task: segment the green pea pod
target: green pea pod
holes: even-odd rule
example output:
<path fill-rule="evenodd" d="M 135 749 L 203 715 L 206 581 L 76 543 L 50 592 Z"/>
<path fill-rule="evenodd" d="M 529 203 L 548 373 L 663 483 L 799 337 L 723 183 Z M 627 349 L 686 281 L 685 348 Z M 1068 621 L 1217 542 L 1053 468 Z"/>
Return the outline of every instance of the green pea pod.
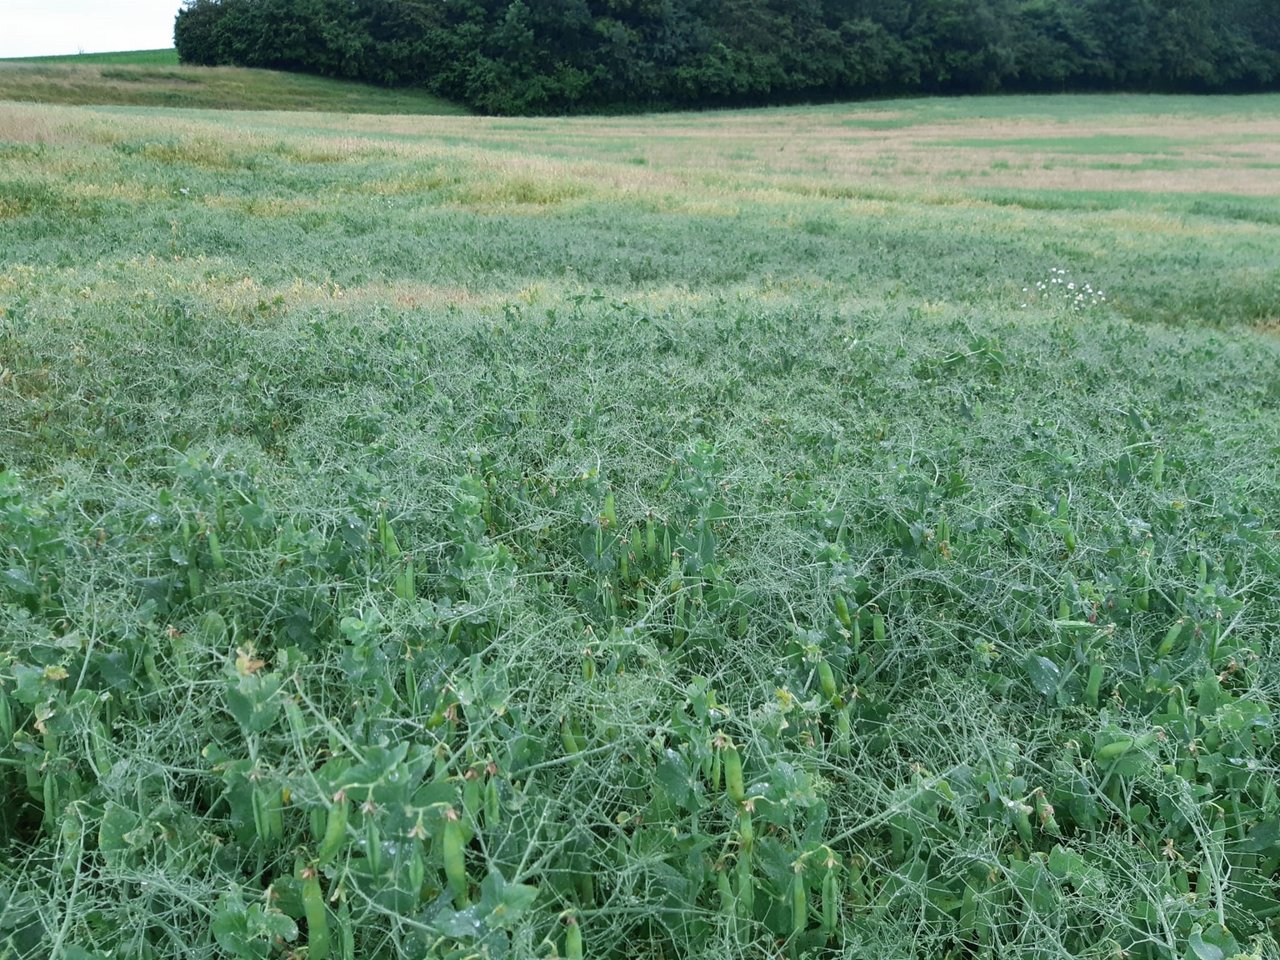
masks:
<path fill-rule="evenodd" d="M 461 822 L 456 811 L 449 809 L 446 813 L 441 846 L 442 856 L 448 887 L 454 896 L 456 904 L 460 910 L 468 904 L 468 882 L 466 870 L 464 845 Z"/>
<path fill-rule="evenodd" d="M 745 853 L 739 856 L 737 867 L 737 902 L 743 917 L 750 918 L 754 915 L 755 895 L 754 879 L 751 868 L 751 857 Z"/>
<path fill-rule="evenodd" d="M 839 895 L 838 873 L 835 867 L 829 867 L 823 878 L 822 889 L 822 930 L 829 937 L 835 932 L 838 922 L 839 905 L 838 901 Z"/>
<path fill-rule="evenodd" d="M 977 908 L 975 888 L 967 880 L 964 884 L 958 927 L 961 937 L 965 939 L 974 939 L 976 934 L 976 914 Z"/>
<path fill-rule="evenodd" d="M 214 569 L 220 571 L 226 568 L 226 564 L 221 547 L 218 535 L 215 530 L 209 529 L 207 536 L 210 552 L 211 562 Z"/>
<path fill-rule="evenodd" d="M 848 704 L 838 710 L 836 715 L 837 745 L 839 753 L 843 756 L 849 756 L 852 736 L 850 713 L 851 708 Z"/>
<path fill-rule="evenodd" d="M 582 960 L 584 953 L 583 940 L 581 928 L 576 918 L 570 918 L 565 939 L 565 946 L 566 960 Z"/>
<path fill-rule="evenodd" d="M 1014 816 L 1015 825 L 1018 835 L 1024 846 L 1030 848 L 1033 844 L 1033 835 L 1030 820 L 1030 809 L 1023 804 L 1019 804 Z"/>
<path fill-rule="evenodd" d="M 364 821 L 365 837 L 365 852 L 369 867 L 375 875 L 381 874 L 383 870 L 383 848 L 379 826 L 374 813 L 370 812 L 365 815 Z"/>
<path fill-rule="evenodd" d="M 739 804 L 745 799 L 745 790 L 741 757 L 735 745 L 729 743 L 724 748 L 724 768 L 727 794 L 732 803 Z"/>
<path fill-rule="evenodd" d="M 841 594 L 837 593 L 835 600 L 835 608 L 838 620 L 847 629 L 852 629 L 853 622 L 849 608 L 845 597 Z"/>
<path fill-rule="evenodd" d="M 1142 574 L 1140 587 L 1136 599 L 1136 604 L 1139 610 L 1147 612 L 1150 608 L 1150 579 L 1148 573 L 1144 570 Z"/>
<path fill-rule="evenodd" d="M 718 869 L 716 873 L 717 890 L 719 894 L 721 911 L 726 917 L 733 916 L 736 910 L 736 899 L 726 870 Z"/>
<path fill-rule="evenodd" d="M 471 771 L 471 776 L 465 778 L 462 794 L 463 806 L 469 823 L 473 824 L 477 823 L 483 803 L 483 790 L 479 776 L 476 771 Z"/>
<path fill-rule="evenodd" d="M 293 735 L 300 745 L 305 748 L 308 738 L 305 721 L 298 702 L 291 698 L 284 700 L 284 708 L 288 724 Z"/>
<path fill-rule="evenodd" d="M 271 839 L 268 819 L 266 794 L 264 790 L 254 785 L 251 792 L 251 803 L 256 837 L 261 842 L 265 843 Z"/>
<path fill-rule="evenodd" d="M 1105 675 L 1105 666 L 1099 662 L 1090 663 L 1085 690 L 1085 700 L 1090 707 L 1097 708 L 1099 700 L 1099 695 L 1102 681 Z"/>
<path fill-rule="evenodd" d="M 832 665 L 824 659 L 819 662 L 817 670 L 820 683 L 820 687 L 824 696 L 830 701 L 835 699 L 837 695 L 837 686 Z"/>
<path fill-rule="evenodd" d="M 12 738 L 15 731 L 15 722 L 11 704 L 8 696 L 4 688 L 0 686 L 0 737 L 6 745 Z"/>
<path fill-rule="evenodd" d="M 323 835 L 318 851 L 318 862 L 323 865 L 333 860 L 347 839 L 347 828 L 349 817 L 350 802 L 344 793 L 340 792 L 335 796 L 333 805 L 328 812 Z"/>
<path fill-rule="evenodd" d="M 1162 484 L 1165 466 L 1165 453 L 1162 449 L 1158 449 L 1155 455 L 1152 467 L 1152 481 L 1155 488 L 1159 489 Z"/>
<path fill-rule="evenodd" d="M 492 829 L 500 823 L 501 817 L 501 810 L 500 795 L 497 776 L 490 776 L 487 781 L 485 793 L 485 823 L 488 828 Z"/>
<path fill-rule="evenodd" d="M 873 639 L 878 643 L 883 642 L 886 638 L 886 624 L 884 614 L 878 612 L 873 614 L 872 622 L 873 630 Z"/>
<path fill-rule="evenodd" d="M 791 892 L 792 906 L 792 936 L 799 936 L 804 933 L 807 926 L 807 892 L 802 870 L 798 869 L 794 873 Z"/>
<path fill-rule="evenodd" d="M 267 814 L 268 832 L 273 840 L 279 841 L 283 840 L 284 826 L 284 793 L 281 789 L 268 794 L 267 801 Z"/>
<path fill-rule="evenodd" d="M 425 862 L 419 844 L 416 843 L 409 859 L 408 868 L 409 891 L 416 897 L 420 897 L 425 880 Z"/>
<path fill-rule="evenodd" d="M 867 892 L 863 875 L 863 861 L 861 857 L 857 856 L 850 859 L 848 886 L 850 901 L 858 906 L 867 903 Z"/>
<path fill-rule="evenodd" d="M 749 854 L 753 848 L 754 838 L 754 830 L 752 818 L 750 811 L 744 805 L 739 811 L 739 826 L 741 849 L 745 852 Z"/>
<path fill-rule="evenodd" d="M 330 952 L 330 941 L 327 912 L 317 870 L 311 869 L 304 871 L 302 890 L 303 907 L 308 929 L 308 960 L 327 960 Z"/>
<path fill-rule="evenodd" d="M 1123 737 L 1095 749 L 1094 754 L 1095 762 L 1106 763 L 1117 760 L 1134 748 L 1144 746 L 1143 738 Z"/>
<path fill-rule="evenodd" d="M 560 729 L 562 744 L 566 754 L 572 756 L 582 752 L 582 747 L 576 736 L 568 717 L 561 718 Z"/>
<path fill-rule="evenodd" d="M 1185 618 L 1180 618 L 1174 624 L 1170 626 L 1157 649 L 1157 656 L 1164 656 L 1170 653 L 1173 649 L 1183 630 L 1185 623 Z"/>
<path fill-rule="evenodd" d="M 44 827 L 51 834 L 55 831 L 60 814 L 59 805 L 59 794 L 57 780 L 52 770 L 47 769 L 44 774 L 42 790 L 44 809 Z"/>
<path fill-rule="evenodd" d="M 339 909 L 338 916 L 340 935 L 341 960 L 355 960 L 354 924 L 351 918 L 349 905 L 344 900 Z"/>
<path fill-rule="evenodd" d="M 721 787 L 723 766 L 722 761 L 722 752 L 718 749 L 714 749 L 711 763 L 710 784 L 711 790 L 718 792 Z"/>
<path fill-rule="evenodd" d="M 109 742 L 106 730 L 101 721 L 95 720 L 92 726 L 91 742 L 93 759 L 97 777 L 100 779 L 110 774 L 113 766 L 107 749 Z"/>

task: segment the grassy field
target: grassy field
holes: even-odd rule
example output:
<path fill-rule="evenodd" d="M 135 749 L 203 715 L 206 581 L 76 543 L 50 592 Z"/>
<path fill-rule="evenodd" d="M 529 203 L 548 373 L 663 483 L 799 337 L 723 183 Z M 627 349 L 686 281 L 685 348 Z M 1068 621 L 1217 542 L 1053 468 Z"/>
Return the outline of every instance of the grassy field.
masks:
<path fill-rule="evenodd" d="M 369 958 L 1278 958 L 1280 643 L 1280 99 L 1109 96 L 922 101 L 619 119 L 520 120 L 0 105 L 0 957 Z"/>
<path fill-rule="evenodd" d="M 0 63 L 11 62 L 78 64 L 93 64 L 171 66 L 177 66 L 179 62 L 176 49 L 165 49 L 110 52 L 0 59 Z"/>
<path fill-rule="evenodd" d="M 175 50 L 159 50 L 0 60 L 0 99 L 50 104 L 109 105 L 236 110 L 275 110 L 381 114 L 464 114 L 464 109 L 425 92 L 408 89 L 384 89 L 363 84 L 277 71 L 228 67 L 199 67 L 179 65 Z"/>

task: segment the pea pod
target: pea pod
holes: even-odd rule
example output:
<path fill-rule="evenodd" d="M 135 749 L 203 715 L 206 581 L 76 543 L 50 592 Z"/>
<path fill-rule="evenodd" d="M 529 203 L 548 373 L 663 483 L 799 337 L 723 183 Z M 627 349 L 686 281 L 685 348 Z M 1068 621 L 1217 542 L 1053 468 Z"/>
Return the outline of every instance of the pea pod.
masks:
<path fill-rule="evenodd" d="M 1033 845 L 1033 835 L 1030 820 L 1031 807 L 1021 803 L 1014 804 L 1013 816 L 1014 822 L 1019 838 L 1024 845 L 1029 848 Z"/>
<path fill-rule="evenodd" d="M 464 784 L 462 793 L 463 801 L 463 807 L 469 823 L 475 824 L 478 820 L 483 803 L 483 790 L 478 771 L 474 769 L 468 771 L 464 779 Z"/>
<path fill-rule="evenodd" d="M 251 791 L 251 806 L 254 820 L 255 834 L 259 841 L 265 843 L 271 839 L 267 807 L 266 791 L 254 785 Z"/>
<path fill-rule="evenodd" d="M 803 869 L 797 866 L 794 873 L 791 892 L 792 920 L 792 936 L 799 936 L 804 933 L 807 926 L 807 891 L 803 874 Z"/>
<path fill-rule="evenodd" d="M 113 765 L 107 750 L 109 739 L 105 728 L 101 721 L 95 720 L 92 726 L 91 740 L 92 754 L 96 775 L 100 779 L 110 774 Z"/>
<path fill-rule="evenodd" d="M 59 793 L 57 779 L 52 770 L 46 769 L 42 786 L 44 809 L 44 826 L 51 835 L 56 829 L 60 814 L 59 803 Z"/>
<path fill-rule="evenodd" d="M 408 876 L 410 893 L 419 898 L 425 881 L 425 863 L 420 846 L 416 841 L 408 863 Z"/>
<path fill-rule="evenodd" d="M 491 829 L 499 824 L 501 819 L 501 810 L 500 795 L 497 777 L 490 775 L 486 784 L 484 812 L 486 826 Z"/>
<path fill-rule="evenodd" d="M 877 643 L 883 642 L 886 638 L 886 625 L 884 613 L 876 612 L 872 616 L 873 638 Z"/>
<path fill-rule="evenodd" d="M 850 714 L 850 706 L 846 705 L 837 711 L 836 720 L 837 736 L 836 740 L 837 752 L 843 757 L 848 757 L 850 753 L 852 736 Z"/>
<path fill-rule="evenodd" d="M 365 841 L 365 852 L 369 867 L 374 874 L 381 874 L 384 866 L 383 855 L 383 848 L 379 826 L 376 817 L 376 813 L 372 808 L 372 804 L 366 804 L 364 821 Z"/>
<path fill-rule="evenodd" d="M 226 564 L 221 547 L 218 535 L 215 530 L 209 529 L 207 536 L 210 552 L 211 562 L 214 569 L 220 571 L 226 568 Z"/>
<path fill-rule="evenodd" d="M 1105 763 L 1117 760 L 1133 749 L 1142 749 L 1150 745 L 1155 739 L 1155 734 L 1145 734 L 1139 737 L 1123 737 L 1099 747 L 1094 750 L 1094 761 L 1101 763 Z"/>
<path fill-rule="evenodd" d="M 959 934 L 965 939 L 976 939 L 977 911 L 976 893 L 973 884 L 965 880 L 959 919 Z"/>
<path fill-rule="evenodd" d="M 570 721 L 567 717 L 562 717 L 560 725 L 561 741 L 566 754 L 570 756 L 576 755 L 582 751 L 582 747 L 574 731 Z"/>
<path fill-rule="evenodd" d="M 744 804 L 739 811 L 739 828 L 741 848 L 745 853 L 749 854 L 753 848 L 754 840 L 754 830 L 752 817 L 748 805 Z"/>
<path fill-rule="evenodd" d="M 822 930 L 829 938 L 835 931 L 838 923 L 839 901 L 838 871 L 833 864 L 828 866 L 822 882 Z"/>
<path fill-rule="evenodd" d="M 736 910 L 736 900 L 726 869 L 716 869 L 716 880 L 722 914 L 728 917 L 733 915 Z"/>
<path fill-rule="evenodd" d="M 288 724 L 295 739 L 304 749 L 308 739 L 308 734 L 304 718 L 298 702 L 291 697 L 284 700 L 284 708 Z"/>
<path fill-rule="evenodd" d="M 576 879 L 576 884 L 581 905 L 589 907 L 595 904 L 595 893 L 594 876 L 589 867 L 578 872 Z"/>
<path fill-rule="evenodd" d="M 349 904 L 344 900 L 339 908 L 338 915 L 340 939 L 341 960 L 355 960 L 354 927 L 351 917 Z"/>
<path fill-rule="evenodd" d="M 329 863 L 337 854 L 346 840 L 350 803 L 344 792 L 340 791 L 333 797 L 334 801 L 328 812 L 323 835 L 318 851 L 318 861 L 321 865 Z"/>
<path fill-rule="evenodd" d="M 744 851 L 738 858 L 737 867 L 737 902 L 742 916 L 750 918 L 754 915 L 755 895 L 754 879 L 751 868 L 751 857 Z"/>
<path fill-rule="evenodd" d="M 12 738 L 15 731 L 15 722 L 11 704 L 5 689 L 0 685 L 0 738 L 6 743 Z"/>
<path fill-rule="evenodd" d="M 819 661 L 817 670 L 821 689 L 824 696 L 830 701 L 835 699 L 837 695 L 837 686 L 832 666 L 826 659 Z"/>
<path fill-rule="evenodd" d="M 1144 569 L 1141 580 L 1141 584 L 1136 599 L 1136 604 L 1139 610 L 1147 612 L 1150 608 L 1150 577 Z"/>
<path fill-rule="evenodd" d="M 1086 703 L 1093 708 L 1097 708 L 1099 701 L 1099 695 L 1102 681 L 1105 675 L 1105 665 L 1096 661 L 1090 664 L 1084 694 Z"/>
<path fill-rule="evenodd" d="M 837 593 L 835 600 L 835 608 L 838 620 L 847 629 L 852 629 L 852 617 L 846 600 L 843 594 Z"/>
<path fill-rule="evenodd" d="M 310 832 L 313 840 L 317 843 L 321 842 L 326 831 L 328 818 L 328 812 L 326 808 L 321 806 L 316 806 L 311 808 L 308 815 Z"/>
<path fill-rule="evenodd" d="M 570 917 L 565 939 L 565 946 L 566 960 L 582 960 L 584 953 L 583 940 L 581 928 L 576 918 Z"/>
<path fill-rule="evenodd" d="M 1179 618 L 1175 623 L 1170 626 L 1157 649 L 1157 656 L 1163 656 L 1168 655 L 1173 649 L 1183 630 L 1187 618 Z"/>
<path fill-rule="evenodd" d="M 445 822 L 441 846 L 442 856 L 448 887 L 454 896 L 455 902 L 460 909 L 466 906 L 468 901 L 468 882 L 466 870 L 464 844 L 460 819 L 456 811 L 450 808 L 445 811 Z"/>
<path fill-rule="evenodd" d="M 732 803 L 739 804 L 745 799 L 745 790 L 741 757 L 736 746 L 730 742 L 724 746 L 724 768 L 727 794 Z"/>
<path fill-rule="evenodd" d="M 1161 449 L 1157 449 L 1152 466 L 1152 481 L 1155 488 L 1159 489 L 1162 484 L 1165 466 L 1165 452 Z"/>
<path fill-rule="evenodd" d="M 312 868 L 303 871 L 302 899 L 308 931 L 308 960 L 327 960 L 330 950 L 330 941 L 327 912 L 317 870 Z"/>
<path fill-rule="evenodd" d="M 272 840 L 282 841 L 284 832 L 284 806 L 289 792 L 285 789 L 268 793 L 267 816 L 268 830 Z"/>

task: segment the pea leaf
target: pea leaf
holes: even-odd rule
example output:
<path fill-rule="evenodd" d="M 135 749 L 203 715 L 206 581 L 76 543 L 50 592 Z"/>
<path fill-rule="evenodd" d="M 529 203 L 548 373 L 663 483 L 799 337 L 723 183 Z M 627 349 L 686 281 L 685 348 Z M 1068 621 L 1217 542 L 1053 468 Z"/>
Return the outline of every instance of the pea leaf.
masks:
<path fill-rule="evenodd" d="M 1054 698 L 1062 682 L 1062 676 L 1060 668 L 1052 661 L 1045 657 L 1032 655 L 1028 657 L 1024 664 L 1025 669 L 1032 684 L 1038 692 L 1047 698 Z"/>

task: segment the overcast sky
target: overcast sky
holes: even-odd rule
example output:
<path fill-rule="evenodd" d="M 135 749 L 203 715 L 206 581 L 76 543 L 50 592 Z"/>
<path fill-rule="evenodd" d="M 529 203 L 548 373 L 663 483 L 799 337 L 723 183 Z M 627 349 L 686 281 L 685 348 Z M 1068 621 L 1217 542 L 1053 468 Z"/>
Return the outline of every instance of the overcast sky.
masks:
<path fill-rule="evenodd" d="M 182 0 L 0 0 L 0 57 L 32 56 L 165 48 L 173 46 L 173 20 Z"/>

